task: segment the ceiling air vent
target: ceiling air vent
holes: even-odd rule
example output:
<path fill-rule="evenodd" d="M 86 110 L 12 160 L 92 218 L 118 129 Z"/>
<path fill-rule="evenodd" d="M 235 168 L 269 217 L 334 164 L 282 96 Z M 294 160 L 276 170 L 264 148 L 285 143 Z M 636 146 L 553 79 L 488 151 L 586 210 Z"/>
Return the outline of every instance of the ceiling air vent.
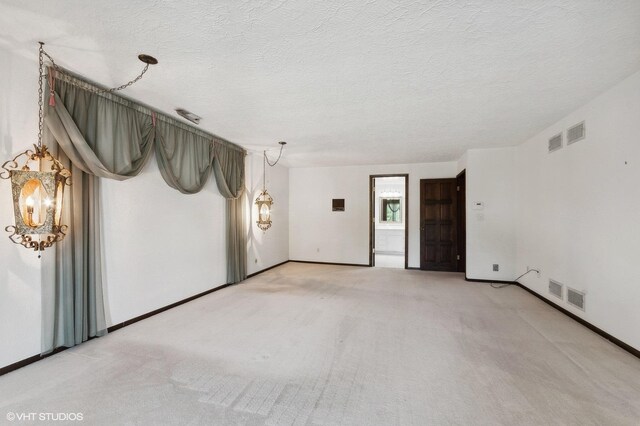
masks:
<path fill-rule="evenodd" d="M 548 144 L 548 151 L 549 153 L 553 152 L 562 148 L 562 133 L 560 133 L 556 135 L 549 139 Z"/>
<path fill-rule="evenodd" d="M 572 127 L 567 130 L 567 144 L 571 144 L 576 142 L 585 138 L 586 135 L 585 130 L 585 124 L 586 123 L 582 122 Z"/>
<path fill-rule="evenodd" d="M 179 108 L 175 110 L 177 114 L 195 124 L 199 124 L 201 117 L 184 109 L 180 108 Z"/>
<path fill-rule="evenodd" d="M 569 288 L 567 288 L 567 302 L 575 307 L 584 311 L 585 309 L 585 293 Z"/>
<path fill-rule="evenodd" d="M 549 282 L 549 293 L 561 299 L 563 298 L 563 286 L 562 284 L 550 279 Z"/>

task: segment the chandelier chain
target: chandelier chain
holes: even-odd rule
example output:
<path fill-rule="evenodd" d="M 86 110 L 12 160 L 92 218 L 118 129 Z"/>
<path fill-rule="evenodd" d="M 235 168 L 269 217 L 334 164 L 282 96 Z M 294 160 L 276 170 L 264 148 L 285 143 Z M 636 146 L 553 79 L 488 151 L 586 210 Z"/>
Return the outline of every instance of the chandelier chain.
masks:
<path fill-rule="evenodd" d="M 42 142 L 44 122 L 43 109 L 43 76 L 44 64 L 43 55 L 44 51 L 42 42 L 40 42 L 39 53 L 39 67 L 38 96 L 39 118 L 38 145 L 38 148 L 42 148 Z"/>
<path fill-rule="evenodd" d="M 276 160 L 272 163 L 269 160 L 266 153 L 267 151 L 263 151 L 263 192 L 266 191 L 266 164 L 267 164 L 272 167 L 273 167 L 277 164 L 280 159 L 282 155 L 283 149 L 286 142 L 280 142 L 280 149 L 279 154 Z"/>
<path fill-rule="evenodd" d="M 263 153 L 263 192 L 266 191 L 266 166 L 265 161 L 267 161 L 266 152 L 265 150 Z"/>
<path fill-rule="evenodd" d="M 89 92 L 98 94 L 105 93 L 111 93 L 122 90 L 132 85 L 140 80 L 149 68 L 150 63 L 146 63 L 145 66 L 139 75 L 126 83 L 114 88 L 102 89 L 96 88 L 86 83 L 82 85 L 82 89 L 89 91 Z M 56 64 L 52 57 L 43 49 L 41 44 L 41 51 L 49 60 L 56 71 L 67 76 L 74 77 L 67 72 L 62 68 Z"/>
<path fill-rule="evenodd" d="M 271 163 L 268 158 L 266 154 L 266 151 L 264 151 L 264 156 L 267 163 L 268 165 L 272 167 L 276 165 L 280 159 L 281 158 L 284 146 L 284 142 L 280 144 L 280 151 L 278 156 L 275 162 Z"/>

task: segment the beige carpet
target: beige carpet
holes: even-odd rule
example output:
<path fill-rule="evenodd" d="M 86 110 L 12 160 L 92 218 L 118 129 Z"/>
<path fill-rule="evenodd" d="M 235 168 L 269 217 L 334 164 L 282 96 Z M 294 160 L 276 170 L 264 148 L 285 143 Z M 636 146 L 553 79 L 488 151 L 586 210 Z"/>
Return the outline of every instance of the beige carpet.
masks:
<path fill-rule="evenodd" d="M 640 424 L 640 361 L 515 286 L 498 290 L 482 284 L 464 282 L 460 274 L 288 263 L 234 287 L 230 287 L 1 377 L 0 382 L 0 424 L 8 413 L 82 413 L 84 421 L 75 424 L 108 425 L 478 425 L 559 424 L 588 425 Z"/>

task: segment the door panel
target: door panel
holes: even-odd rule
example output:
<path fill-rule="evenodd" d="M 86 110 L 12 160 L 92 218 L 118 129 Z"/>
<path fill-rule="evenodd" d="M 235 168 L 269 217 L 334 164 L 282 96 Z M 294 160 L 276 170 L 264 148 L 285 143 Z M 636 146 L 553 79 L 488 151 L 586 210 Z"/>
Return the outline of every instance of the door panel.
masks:
<path fill-rule="evenodd" d="M 458 267 L 457 262 L 457 214 L 456 210 L 457 200 L 457 190 L 456 179 L 435 179 L 433 180 L 421 180 L 421 258 L 420 267 L 425 270 L 456 271 Z"/>

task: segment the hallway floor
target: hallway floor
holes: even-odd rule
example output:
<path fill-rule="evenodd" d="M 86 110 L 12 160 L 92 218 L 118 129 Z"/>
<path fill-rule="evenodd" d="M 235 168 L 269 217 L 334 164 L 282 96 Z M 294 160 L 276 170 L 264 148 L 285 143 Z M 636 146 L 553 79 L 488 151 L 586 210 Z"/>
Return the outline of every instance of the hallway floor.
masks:
<path fill-rule="evenodd" d="M 229 287 L 0 377 L 0 423 L 11 413 L 82 413 L 86 425 L 517 425 L 568 424 L 593 425 L 637 425 L 640 418 L 640 361 L 516 286 L 498 290 L 484 284 L 465 282 L 461 274 L 390 269 L 289 263 Z"/>
<path fill-rule="evenodd" d="M 405 259 L 404 254 L 384 254 L 376 253 L 375 256 L 375 267 L 395 268 L 399 268 L 404 269 L 405 263 Z"/>

